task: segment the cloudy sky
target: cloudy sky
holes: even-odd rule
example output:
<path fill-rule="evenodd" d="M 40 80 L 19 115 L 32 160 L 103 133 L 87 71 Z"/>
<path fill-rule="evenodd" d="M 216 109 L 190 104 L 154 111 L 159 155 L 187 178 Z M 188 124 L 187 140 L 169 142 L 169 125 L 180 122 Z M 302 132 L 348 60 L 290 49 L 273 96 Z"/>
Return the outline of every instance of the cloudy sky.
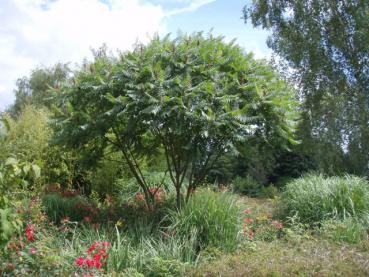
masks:
<path fill-rule="evenodd" d="M 74 64 L 80 63 L 85 57 L 90 57 L 90 48 L 97 48 L 105 42 L 110 49 L 129 49 L 136 40 L 146 42 L 152 34 L 157 33 L 161 34 L 176 33 L 180 30 L 189 33 L 202 30 L 207 31 L 212 30 L 215 35 L 222 34 L 228 40 L 237 38 L 238 43 L 248 51 L 253 51 L 258 58 L 267 57 L 270 53 L 265 44 L 267 35 L 265 31 L 244 24 L 241 11 L 243 7 L 250 0 L 0 0 L 0 110 L 4 109 L 14 101 L 13 92 L 17 78 L 28 75 L 32 69 L 38 66 L 50 66 L 58 62 L 70 62 Z"/>

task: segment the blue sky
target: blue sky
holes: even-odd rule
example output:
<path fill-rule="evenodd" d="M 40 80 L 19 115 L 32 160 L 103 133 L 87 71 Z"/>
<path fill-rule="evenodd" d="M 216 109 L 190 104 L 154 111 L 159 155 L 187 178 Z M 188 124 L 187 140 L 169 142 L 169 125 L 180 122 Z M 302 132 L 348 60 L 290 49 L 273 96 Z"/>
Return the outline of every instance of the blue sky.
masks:
<path fill-rule="evenodd" d="M 158 33 L 162 35 L 169 33 L 176 34 L 179 30 L 189 33 L 200 31 L 208 32 L 213 29 L 213 35 L 223 35 L 227 41 L 236 38 L 238 43 L 247 51 L 253 51 L 258 59 L 269 56 L 271 52 L 266 46 L 267 31 L 252 28 L 251 24 L 245 25 L 242 19 L 242 7 L 251 0 L 0 0 L 0 110 L 4 109 L 14 101 L 14 89 L 17 78 L 29 75 L 32 69 L 41 66 L 50 66 L 58 62 L 70 62 L 72 66 L 91 56 L 91 48 L 97 48 L 104 43 L 113 50 L 127 50 L 138 40 L 144 42 L 148 41 L 153 34 Z"/>

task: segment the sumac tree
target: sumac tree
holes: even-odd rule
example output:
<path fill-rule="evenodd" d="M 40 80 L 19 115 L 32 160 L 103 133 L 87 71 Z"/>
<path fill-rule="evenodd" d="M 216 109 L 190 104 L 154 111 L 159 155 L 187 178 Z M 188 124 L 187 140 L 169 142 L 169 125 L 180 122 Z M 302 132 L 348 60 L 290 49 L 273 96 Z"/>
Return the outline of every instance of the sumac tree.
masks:
<path fill-rule="evenodd" d="M 56 118 L 56 138 L 63 144 L 84 149 L 90 154 L 100 154 L 105 147 L 112 147 L 121 151 L 130 169 L 143 190 L 146 199 L 152 199 L 139 162 L 141 157 L 162 147 L 166 158 L 167 170 L 177 193 L 177 206 L 180 207 L 183 200 L 184 183 L 187 187 L 186 200 L 196 187 L 203 183 L 207 173 L 222 155 L 236 149 L 237 145 L 256 135 L 266 140 L 286 144 L 293 141 L 292 137 L 295 115 L 293 92 L 265 62 L 253 59 L 252 55 L 246 55 L 242 49 L 233 42 L 225 43 L 221 37 L 206 37 L 199 33 L 190 36 L 182 35 L 173 40 L 168 36 L 163 38 L 155 37 L 146 45 L 137 44 L 133 51 L 123 53 L 117 58 L 108 55 L 103 51 L 98 54 L 93 62 L 84 66 L 76 75 L 74 82 L 61 89 L 60 108 Z"/>

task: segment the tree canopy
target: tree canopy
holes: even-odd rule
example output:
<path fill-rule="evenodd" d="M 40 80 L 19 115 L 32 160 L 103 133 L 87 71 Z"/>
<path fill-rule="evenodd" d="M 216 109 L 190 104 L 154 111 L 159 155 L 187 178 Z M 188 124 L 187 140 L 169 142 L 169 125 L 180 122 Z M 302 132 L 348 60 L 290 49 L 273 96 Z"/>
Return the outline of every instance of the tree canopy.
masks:
<path fill-rule="evenodd" d="M 70 73 L 70 70 L 67 64 L 58 63 L 53 66 L 49 68 L 40 67 L 33 70 L 32 71 L 29 77 L 23 77 L 18 79 L 16 83 L 15 96 L 15 103 L 11 107 L 9 111 L 12 116 L 19 116 L 25 106 L 29 105 L 33 105 L 37 107 L 46 107 L 50 108 L 52 106 L 50 89 L 60 87 L 63 82 L 67 79 Z"/>
<path fill-rule="evenodd" d="M 325 1 L 313 0 L 296 0 L 292 1 L 274 0 L 254 0 L 252 4 L 244 7 L 244 16 L 246 21 L 250 21 L 255 26 L 260 26 L 272 32 L 267 43 L 277 54 L 288 62 L 288 66 L 293 69 L 293 78 L 301 89 L 301 97 L 304 103 L 302 116 L 304 120 L 302 128 L 305 140 L 311 141 L 309 146 L 316 145 L 315 141 L 331 145 L 319 154 L 319 159 L 326 160 L 328 156 L 327 151 L 332 155 L 332 148 L 337 147 L 347 153 L 348 157 L 345 169 L 357 174 L 369 174 L 369 35 L 369 2 L 365 0 L 346 0 L 342 1 L 330 0 Z M 330 166 L 338 164 L 337 160 L 330 160 Z"/>
<path fill-rule="evenodd" d="M 162 38 L 156 37 L 147 45 L 137 45 L 133 51 L 122 53 L 117 57 L 107 55 L 105 51 L 99 52 L 92 63 L 86 64 L 76 75 L 74 81 L 60 89 L 60 110 L 56 117 L 56 137 L 57 141 L 68 146 L 87 150 L 97 158 L 107 146 L 121 151 L 130 169 L 145 193 L 145 197 L 149 198 L 149 189 L 139 165 L 140 156 L 157 151 L 161 146 L 166 156 L 167 171 L 177 192 L 177 203 L 179 207 L 182 198 L 181 189 L 183 184 L 187 183 L 187 199 L 193 189 L 200 185 L 216 160 L 225 153 L 235 150 L 238 143 L 246 141 L 250 136 L 259 136 L 270 142 L 274 141 L 286 145 L 294 142 L 292 135 L 296 116 L 292 90 L 286 84 L 265 62 L 253 59 L 252 55 L 244 54 L 243 50 L 233 42 L 225 43 L 222 38 L 210 36 L 206 39 L 201 33 L 190 36 L 180 36 L 173 40 L 169 36 Z"/>

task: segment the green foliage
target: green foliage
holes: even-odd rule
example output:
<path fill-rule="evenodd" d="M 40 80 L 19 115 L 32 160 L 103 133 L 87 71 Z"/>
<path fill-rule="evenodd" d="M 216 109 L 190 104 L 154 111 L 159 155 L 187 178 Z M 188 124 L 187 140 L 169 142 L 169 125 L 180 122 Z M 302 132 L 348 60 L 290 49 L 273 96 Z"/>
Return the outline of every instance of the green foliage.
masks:
<path fill-rule="evenodd" d="M 102 158 L 95 168 L 89 171 L 87 177 L 91 184 L 91 189 L 97 192 L 102 199 L 107 195 L 114 195 L 116 194 L 125 188 L 124 184 L 127 180 L 129 176 L 129 170 L 127 166 L 121 156 L 119 152 L 117 153 L 112 153 L 109 155 Z"/>
<path fill-rule="evenodd" d="M 29 191 L 34 189 L 36 181 L 40 176 L 40 168 L 34 164 L 26 162 L 20 162 L 14 158 L 8 158 L 4 163 L 0 163 L 0 246 L 7 242 L 15 233 L 20 231 L 23 223 L 16 210 L 13 201 L 25 196 L 31 196 Z"/>
<path fill-rule="evenodd" d="M 11 197 L 15 199 L 17 197 L 17 193 L 21 192 L 22 193 L 29 194 L 29 191 L 35 190 L 36 188 L 37 181 L 40 177 L 41 173 L 40 167 L 35 164 L 27 162 L 21 162 L 14 158 L 8 158 L 4 163 L 0 163 L 0 191 L 4 197 Z M 0 208 L 3 203 L 1 198 L 0 201 Z"/>
<path fill-rule="evenodd" d="M 137 241 L 135 237 L 131 237 L 131 233 L 124 234 L 117 232 L 116 237 L 109 254 L 108 269 L 117 272 L 124 272 L 130 269 L 136 269 L 137 272 L 141 273 L 145 273 L 145 276 L 181 276 L 185 265 L 195 262 L 196 256 L 196 252 L 194 246 L 194 239 L 189 239 L 174 235 L 168 235 L 149 238 L 144 236 L 139 240 Z"/>
<path fill-rule="evenodd" d="M 344 241 L 353 244 L 357 244 L 361 242 L 366 239 L 367 233 L 367 226 L 353 218 L 346 218 L 342 220 L 330 220 L 324 221 L 320 230 L 322 235 L 328 237 L 328 238 L 338 242 Z"/>
<path fill-rule="evenodd" d="M 6 206 L 8 207 L 4 207 L 5 205 L 1 206 L 0 207 L 0 247 L 1 247 L 17 232 L 19 232 L 22 226 L 22 222 L 14 209 L 9 205 Z M 2 196 L 3 200 L 3 201 L 0 202 L 8 202 L 4 200 L 4 196 Z"/>
<path fill-rule="evenodd" d="M 280 69 L 286 72 L 290 72 L 290 77 L 301 89 L 302 108 L 301 137 L 303 141 L 303 146 L 313 155 L 316 165 L 330 174 L 349 170 L 355 174 L 369 176 L 368 158 L 369 148 L 369 108 L 368 104 L 369 98 L 368 90 L 369 76 L 368 71 L 369 49 L 369 6 L 367 1 L 357 0 L 345 0 L 341 1 L 331 0 L 320 1 L 312 0 L 297 0 L 293 1 L 275 0 L 255 0 L 244 8 L 244 16 L 246 21 L 250 20 L 252 24 L 270 30 L 271 34 L 268 40 L 268 46 L 273 49 L 280 59 L 286 61 L 285 66 Z"/>
<path fill-rule="evenodd" d="M 42 197 L 42 202 L 43 208 L 46 214 L 51 221 L 58 223 L 64 218 L 69 217 L 71 221 L 81 221 L 87 216 L 91 217 L 92 213 L 91 213 L 93 206 L 87 199 L 81 196 L 66 197 L 62 197 L 61 195 L 56 193 L 48 194 Z"/>
<path fill-rule="evenodd" d="M 207 189 L 201 191 L 195 192 L 187 204 L 178 212 L 173 212 L 171 221 L 173 222 L 169 229 L 171 232 L 175 232 L 182 236 L 188 236 L 195 232 L 196 236 L 196 242 L 198 249 L 203 249 L 209 246 L 218 247 L 222 249 L 229 250 L 235 249 L 238 242 L 238 234 L 239 230 L 238 219 L 239 209 L 236 204 L 234 199 L 231 195 L 224 193 L 217 193 Z"/>
<path fill-rule="evenodd" d="M 328 219 L 343 219 L 347 217 L 353 217 L 360 221 L 367 222 L 369 213 L 369 185 L 367 181 L 358 177 L 351 176 L 339 177 L 325 177 L 321 175 L 307 175 L 307 176 L 297 179 L 287 184 L 281 198 L 281 207 L 283 215 L 287 217 L 296 215 L 301 222 L 312 224 L 321 222 Z"/>
<path fill-rule="evenodd" d="M 48 114 L 45 110 L 37 109 L 33 106 L 25 106 L 22 111 L 17 120 L 12 119 L 6 115 L 2 118 L 7 122 L 7 129 L 6 136 L 3 143 L 0 146 L 1 153 L 0 158 L 6 158 L 10 156 L 14 156 L 20 160 L 31 162 L 42 161 L 45 156 L 45 151 L 48 145 L 48 141 L 51 135 L 51 129 L 47 127 L 48 118 Z"/>
<path fill-rule="evenodd" d="M 238 176 L 233 180 L 232 185 L 232 189 L 234 192 L 246 195 L 253 197 L 259 196 L 261 192 L 262 187 L 254 178 L 250 176 L 242 177 Z"/>
<path fill-rule="evenodd" d="M 192 189 L 204 182 L 207 173 L 219 157 L 226 152 L 235 149 L 236 144 L 257 134 L 265 140 L 272 139 L 283 145 L 293 141 L 292 137 L 295 115 L 293 92 L 270 67 L 261 61 L 254 60 L 251 55 L 245 55 L 242 49 L 233 43 L 225 43 L 221 37 L 206 37 L 199 33 L 191 36 L 182 35 L 175 39 L 154 37 L 148 45 L 137 45 L 133 51 L 124 53 L 118 59 L 107 55 L 104 49 L 95 58 L 94 62 L 84 67 L 75 77 L 75 82 L 63 88 L 55 124 L 57 142 L 72 147 L 76 147 L 88 153 L 91 158 L 101 156 L 105 147 L 109 145 L 121 151 L 133 175 L 149 200 L 148 185 L 140 167 L 142 158 L 158 150 L 158 144 L 163 147 L 169 175 L 177 192 L 177 207 L 181 204 L 181 189 L 183 183 L 188 182 L 187 200 Z"/>
<path fill-rule="evenodd" d="M 146 276 L 153 277 L 170 277 L 183 276 L 184 268 L 183 264 L 177 260 L 165 260 L 159 257 L 155 257 L 152 261 L 150 273 Z"/>
<path fill-rule="evenodd" d="M 278 188 L 276 188 L 272 183 L 271 185 L 263 187 L 262 187 L 261 191 L 261 195 L 264 197 L 272 199 L 276 197 L 279 193 Z"/>
<path fill-rule="evenodd" d="M 13 106 L 9 109 L 10 114 L 14 117 L 18 117 L 23 111 L 26 106 L 31 105 L 35 106 L 39 108 L 46 107 L 50 108 L 52 105 L 51 92 L 51 88 L 59 89 L 62 83 L 67 80 L 70 72 L 68 65 L 59 63 L 54 66 L 49 68 L 37 68 L 32 71 L 29 77 L 25 77 L 17 79 L 15 94 L 15 102 Z"/>

